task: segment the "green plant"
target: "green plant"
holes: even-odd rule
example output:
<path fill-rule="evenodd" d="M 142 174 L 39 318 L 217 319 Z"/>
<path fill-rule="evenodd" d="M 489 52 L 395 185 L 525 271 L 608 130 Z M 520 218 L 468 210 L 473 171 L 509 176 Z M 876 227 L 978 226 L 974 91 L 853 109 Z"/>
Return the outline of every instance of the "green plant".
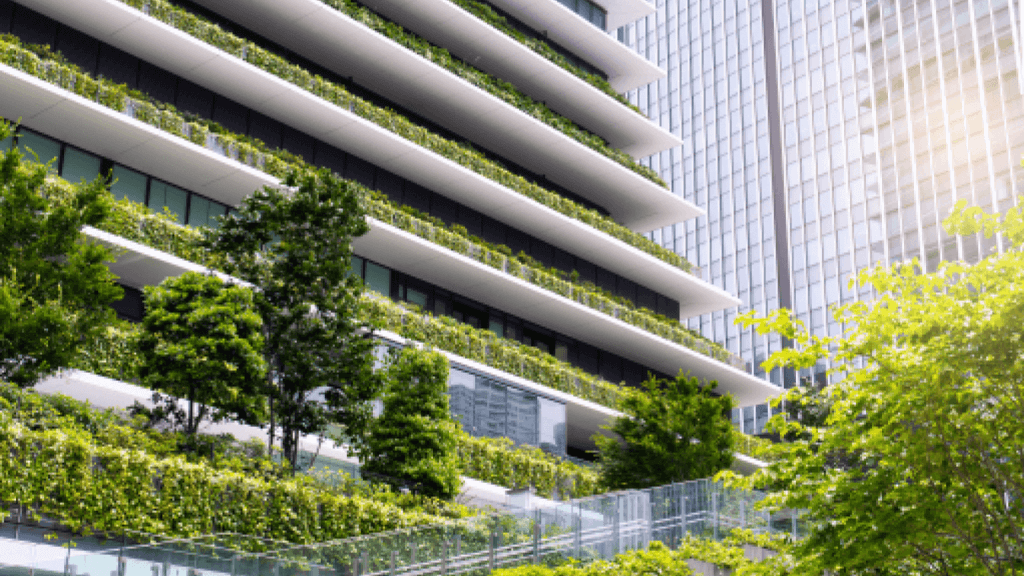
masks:
<path fill-rule="evenodd" d="M 641 110 L 615 91 L 607 80 L 595 74 L 588 72 L 572 62 L 541 38 L 527 36 L 510 24 L 506 18 L 500 15 L 490 6 L 485 3 L 474 0 L 449 0 L 483 21 L 534 51 L 548 60 L 601 90 L 636 112 L 642 114 Z"/>
<path fill-rule="evenodd" d="M 625 166 L 635 164 L 634 160 L 626 154 L 610 147 L 606 141 L 566 118 L 550 110 L 545 103 L 534 100 L 509 83 L 480 70 L 453 55 L 447 50 L 431 43 L 389 20 L 355 0 L 320 0 L 325 4 L 361 23 L 376 32 L 395 41 L 411 51 L 458 76 L 464 80 L 484 90 L 533 117 L 553 127 L 579 142 Z M 641 114 L 639 110 L 612 90 L 614 99 Z M 665 185 L 660 179 L 655 181 Z"/>
<path fill-rule="evenodd" d="M 105 263 L 113 259 L 113 251 L 101 245 L 85 241 L 81 229 L 102 222 L 110 212 L 113 199 L 102 180 L 70 186 L 63 196 L 46 196 L 49 166 L 26 160 L 16 147 L 0 153 L 0 378 L 25 386 L 70 364 L 85 344 L 98 338 L 114 317 L 110 304 L 121 298 L 123 293 Z M 12 135 L 11 125 L 0 121 L 0 142 Z"/>
<path fill-rule="evenodd" d="M 216 47 L 327 101 L 349 109 L 361 116 L 391 131 L 437 152 L 458 150 L 457 157 L 468 152 L 481 161 L 499 167 L 468 146 L 443 138 L 395 111 L 356 96 L 343 85 L 316 75 L 247 39 L 226 31 L 217 25 L 165 0 L 120 0 L 125 4 L 144 12 L 149 16 L 186 33 L 201 41 Z M 535 103 L 524 95 L 510 91 L 512 85 L 495 81 L 493 90 L 511 104 L 521 103 L 526 112 L 649 180 L 667 188 L 656 172 L 635 162 L 629 155 L 611 148 L 600 138 L 583 130 L 570 121 L 555 114 L 542 105 Z M 371 13 L 353 8 L 352 14 L 365 23 L 372 23 Z M 464 70 L 468 77 L 484 75 L 477 70 Z M 394 34 L 400 29 L 393 23 L 382 23 L 384 27 L 391 27 Z M 489 83 L 483 82 L 480 87 L 488 90 Z M 412 42 L 400 42 L 408 48 Z M 434 49 L 440 57 L 440 49 Z"/>
<path fill-rule="evenodd" d="M 395 506 L 357 496 L 344 497 L 320 490 L 314 478 L 300 477 L 292 479 L 271 478 L 216 468 L 201 462 L 189 462 L 181 456 L 157 457 L 139 449 L 99 444 L 89 432 L 66 427 L 35 432 L 12 420 L 9 412 L 0 412 L 0 449 L 5 455 L 5 465 L 0 468 L 0 491 L 5 500 L 26 506 L 34 514 L 55 514 L 70 530 L 87 533 L 93 531 L 120 532 L 131 530 L 176 537 L 190 537 L 218 532 L 231 532 L 299 543 L 317 542 L 442 521 L 437 516 L 404 511 Z"/>
<path fill-rule="evenodd" d="M 138 325 L 124 320 L 116 320 L 108 325 L 80 350 L 77 356 L 70 361 L 68 367 L 127 382 L 138 382 L 141 360 L 138 352 L 137 341 L 140 329 Z"/>
<path fill-rule="evenodd" d="M 395 353 L 385 371 L 386 385 L 383 396 L 383 413 L 370 423 L 366 437 L 358 442 L 358 452 L 363 471 L 408 481 L 416 485 L 415 492 L 444 499 L 451 499 L 459 493 L 461 486 L 460 475 L 462 471 L 455 453 L 459 431 L 458 425 L 452 418 L 447 395 L 449 367 L 446 357 L 438 352 L 408 347 Z"/>
<path fill-rule="evenodd" d="M 676 555 L 685 559 L 693 559 L 711 563 L 725 568 L 734 569 L 740 568 L 750 563 L 746 558 L 741 547 L 698 537 L 688 534 L 679 544 Z"/>
<path fill-rule="evenodd" d="M 771 355 L 764 369 L 813 370 L 814 365 L 829 365 L 826 419 L 801 422 L 782 412 L 770 419 L 767 430 L 789 440 L 771 448 L 780 459 L 746 479 L 733 478 L 732 485 L 767 486 L 773 490 L 766 503 L 770 511 L 793 507 L 808 510 L 808 537 L 793 545 L 794 574 L 836 573 L 979 574 L 1012 574 L 1020 571 L 1020 536 L 1024 531 L 1019 495 L 1024 491 L 1024 440 L 1019 422 L 1024 399 L 1024 340 L 1019 336 L 1024 313 L 1024 215 L 1017 206 L 1002 214 L 987 214 L 960 201 L 944 223 L 945 233 L 975 243 L 978 234 L 1001 237 L 1004 249 L 973 264 L 947 261 L 930 273 L 916 260 L 863 269 L 850 283 L 870 290 L 878 297 L 832 308 L 832 319 L 847 329 L 839 336 L 814 336 L 788 309 L 772 313 L 767 318 L 741 317 L 744 328 L 755 326 L 759 334 L 778 333 L 792 342 L 792 348 Z M 800 403 L 817 390 L 797 387 L 778 400 Z"/>
<path fill-rule="evenodd" d="M 532 446 L 513 446 L 511 439 L 474 437 L 464 434 L 459 438 L 458 454 L 465 476 L 513 489 L 532 487 L 541 497 L 566 499 L 590 496 L 601 492 L 599 478 L 596 472 L 552 455 Z"/>
<path fill-rule="evenodd" d="M 673 380 L 660 380 L 653 377 L 644 382 L 642 392 L 626 396 L 620 408 L 625 414 L 604 428 L 613 435 L 596 434 L 594 438 L 599 450 L 602 482 L 611 489 L 646 488 L 712 476 L 732 463 L 733 429 L 724 414 L 729 414 L 733 406 L 732 396 L 712 396 L 716 383 L 703 386 L 697 380 L 681 373 Z"/>
<path fill-rule="evenodd" d="M 223 270 L 253 285 L 255 307 L 262 319 L 265 344 L 262 351 L 269 367 L 267 379 L 270 425 L 268 445 L 272 445 L 276 428 L 280 427 L 283 458 L 296 465 L 300 436 L 324 430 L 329 425 L 338 426 L 346 437 L 361 438 L 371 413 L 369 403 L 381 392 L 380 378 L 373 370 L 373 342 L 368 333 L 377 322 L 357 314 L 364 283 L 351 272 L 352 240 L 370 230 L 353 182 L 338 179 L 327 170 L 313 171 L 306 169 L 292 171 L 283 178 L 282 187 L 266 187 L 246 197 L 235 214 L 222 220 L 220 228 L 207 230 L 203 245 L 212 252 L 224 255 Z"/>
<path fill-rule="evenodd" d="M 168 278 L 158 286 L 145 288 L 146 313 L 137 347 L 142 359 L 139 375 L 144 386 L 172 395 L 170 405 L 176 409 L 178 396 L 187 401 L 188 409 L 183 422 L 186 435 L 195 436 L 202 421 L 208 418 L 215 422 L 228 419 L 252 425 L 260 424 L 266 416 L 266 363 L 263 357 L 263 322 L 254 309 L 252 291 L 242 286 L 228 286 L 216 276 L 187 272 L 181 276 Z"/>
<path fill-rule="evenodd" d="M 95 80 L 74 66 L 60 63 L 41 56 L 49 53 L 49 47 L 23 44 L 17 37 L 0 35 L 0 62 L 115 110 L 132 116 L 136 119 L 277 177 L 283 177 L 292 169 L 303 164 L 300 158 L 285 151 L 271 150 L 258 140 L 230 133 L 214 123 L 181 113 L 168 104 L 153 101 L 146 95 L 105 79 Z M 593 210 L 585 208 L 553 192 L 544 189 L 492 164 L 477 153 L 466 155 L 447 145 L 438 144 L 439 149 L 435 151 L 484 175 L 492 174 L 495 181 L 560 213 L 583 223 L 672 265 L 688 271 L 692 268 L 681 256 L 634 232 Z M 413 131 L 425 138 L 431 137 L 427 132 Z M 391 126 L 400 128 L 400 122 Z M 338 101 L 346 106 L 348 101 Z"/>

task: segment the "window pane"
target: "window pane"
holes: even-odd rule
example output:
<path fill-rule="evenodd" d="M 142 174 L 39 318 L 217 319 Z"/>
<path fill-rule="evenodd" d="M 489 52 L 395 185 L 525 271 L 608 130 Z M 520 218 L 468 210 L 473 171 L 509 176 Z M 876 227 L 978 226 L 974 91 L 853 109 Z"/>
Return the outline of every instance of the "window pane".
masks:
<path fill-rule="evenodd" d="M 147 177 L 143 175 L 121 166 L 115 165 L 113 171 L 113 182 L 111 186 L 111 191 L 117 200 L 126 198 L 131 201 L 141 204 L 145 204 L 146 200 L 146 195 Z"/>
<path fill-rule="evenodd" d="M 363 277 L 363 259 L 357 256 L 353 255 L 351 261 L 351 269 L 350 273 L 357 276 L 361 278 Z"/>
<path fill-rule="evenodd" d="M 368 288 L 381 294 L 386 296 L 390 295 L 391 278 L 389 270 L 380 266 L 370 262 L 366 262 L 366 268 L 365 283 Z"/>
<path fill-rule="evenodd" d="M 184 216 L 186 211 L 187 197 L 187 193 L 173 186 L 154 180 L 151 185 L 149 201 L 149 208 L 155 212 L 163 214 L 165 206 L 181 225 L 185 223 Z"/>
<path fill-rule="evenodd" d="M 534 446 L 538 445 L 537 437 L 538 429 L 538 396 L 510 387 L 507 391 L 507 436 L 517 444 Z"/>
<path fill-rule="evenodd" d="M 11 146 L 12 141 L 12 137 L 8 137 L 0 141 L 0 152 L 5 152 L 9 150 Z"/>
<path fill-rule="evenodd" d="M 475 396 L 475 376 L 460 370 L 452 368 L 450 372 L 449 385 L 450 407 L 452 417 L 461 424 L 464 431 L 470 434 L 475 434 L 473 420 Z"/>
<path fill-rule="evenodd" d="M 66 180 L 73 183 L 78 183 L 83 181 L 90 182 L 94 180 L 100 173 L 100 159 L 92 155 L 68 146 L 65 149 L 63 162 L 61 172 L 62 177 Z"/>
<path fill-rule="evenodd" d="M 22 130 L 18 136 L 18 148 L 29 160 L 35 160 L 38 156 L 38 161 L 45 164 L 50 163 L 51 172 L 56 173 L 58 168 L 57 161 L 60 151 L 60 144 L 53 140 L 32 132 Z"/>
<path fill-rule="evenodd" d="M 494 437 L 500 437 L 507 436 L 506 431 L 507 406 L 506 401 L 506 389 L 504 385 L 481 378 L 477 378 L 474 408 L 474 426 L 477 436 Z"/>
<path fill-rule="evenodd" d="M 208 222 L 211 209 L 211 201 L 193 194 L 189 207 L 188 224 L 191 226 L 206 226 Z"/>
<path fill-rule="evenodd" d="M 539 443 L 541 448 L 549 452 L 560 455 L 564 455 L 566 451 L 566 410 L 565 405 L 545 398 L 539 398 Z"/>

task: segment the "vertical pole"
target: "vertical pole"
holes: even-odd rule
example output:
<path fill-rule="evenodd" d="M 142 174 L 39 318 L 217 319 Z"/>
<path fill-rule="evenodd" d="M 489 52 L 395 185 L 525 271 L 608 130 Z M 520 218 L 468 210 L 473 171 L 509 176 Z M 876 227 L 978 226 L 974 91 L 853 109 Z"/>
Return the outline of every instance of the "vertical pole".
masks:
<path fill-rule="evenodd" d="M 455 536 L 455 556 L 461 556 L 461 534 L 459 534 Z"/>
<path fill-rule="evenodd" d="M 683 534 L 683 538 L 689 534 L 688 527 L 688 497 L 683 496 L 682 501 L 682 516 Z"/>
<path fill-rule="evenodd" d="M 792 509 L 791 514 L 792 536 L 795 540 L 797 537 L 797 520 L 796 511 Z"/>
<path fill-rule="evenodd" d="M 364 550 L 361 555 L 362 559 L 362 569 L 364 573 L 369 574 L 371 571 L 370 567 L 369 554 L 368 550 Z"/>
<path fill-rule="evenodd" d="M 449 544 L 448 540 L 442 540 L 442 555 L 441 562 L 442 574 L 447 575 L 448 573 L 448 564 Z"/>
<path fill-rule="evenodd" d="M 389 570 L 389 576 L 395 576 L 396 572 L 397 564 L 397 558 L 398 552 L 393 550 L 390 555 Z"/>
<path fill-rule="evenodd" d="M 582 555 L 582 505 L 577 505 L 578 514 L 573 518 L 574 525 L 574 538 L 575 558 L 580 559 Z"/>
<path fill-rule="evenodd" d="M 719 519 L 718 508 L 717 504 L 718 496 L 717 492 L 712 492 L 712 516 L 713 528 L 714 540 L 719 540 Z"/>
<path fill-rule="evenodd" d="M 746 525 L 746 520 L 745 501 L 741 500 L 739 504 L 740 508 L 740 527 L 745 529 Z"/>
<path fill-rule="evenodd" d="M 360 562 L 359 561 L 359 556 L 353 556 L 352 560 L 351 575 L 354 576 L 360 576 L 359 567 Z"/>
<path fill-rule="evenodd" d="M 610 559 L 619 552 L 620 540 L 620 527 L 621 505 L 621 495 L 616 495 L 614 498 L 613 517 L 612 522 L 611 554 L 606 557 Z"/>
<path fill-rule="evenodd" d="M 533 564 L 538 564 L 540 559 L 540 550 L 541 526 L 538 519 L 534 521 L 533 528 Z"/>
<path fill-rule="evenodd" d="M 489 545 L 488 562 L 489 569 L 492 573 L 496 568 L 496 556 L 495 545 L 496 539 L 495 535 L 492 530 L 489 541 Z"/>

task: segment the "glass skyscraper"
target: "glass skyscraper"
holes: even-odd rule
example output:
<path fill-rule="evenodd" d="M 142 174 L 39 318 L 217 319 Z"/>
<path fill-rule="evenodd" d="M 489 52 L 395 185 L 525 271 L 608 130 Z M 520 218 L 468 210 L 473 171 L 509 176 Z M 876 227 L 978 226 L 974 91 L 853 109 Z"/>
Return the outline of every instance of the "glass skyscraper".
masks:
<path fill-rule="evenodd" d="M 740 295 L 743 307 L 691 320 L 691 326 L 749 360 L 754 373 L 790 386 L 798 378 L 824 378 L 825 365 L 800 375 L 764 374 L 758 365 L 783 342 L 759 337 L 731 325 L 737 312 L 789 307 L 818 335 L 840 333 L 827 308 L 872 294 L 849 288 L 849 276 L 863 267 L 917 258 L 930 271 L 942 260 L 974 261 L 999 247 L 998 239 L 948 237 L 940 222 L 959 199 L 992 211 L 1008 209 L 1024 187 L 1020 158 L 1024 148 L 1024 101 L 1021 93 L 1019 16 L 1008 1 L 926 0 L 911 2 L 826 0 L 781 0 L 762 2 L 658 0 L 656 14 L 619 31 L 620 39 L 667 68 L 669 77 L 630 94 L 639 107 L 684 139 L 684 146 L 647 159 L 680 194 L 708 210 L 706 217 L 654 233 L 654 238 L 708 270 L 710 281 Z M 763 406 L 734 416 L 745 431 L 757 431 L 769 412 Z"/>

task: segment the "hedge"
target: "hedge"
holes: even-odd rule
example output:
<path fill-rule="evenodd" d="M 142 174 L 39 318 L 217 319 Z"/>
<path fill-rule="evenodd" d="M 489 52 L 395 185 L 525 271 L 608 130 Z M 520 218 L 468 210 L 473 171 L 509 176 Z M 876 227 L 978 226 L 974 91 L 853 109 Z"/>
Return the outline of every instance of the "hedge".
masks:
<path fill-rule="evenodd" d="M 494 164 L 475 151 L 433 133 L 393 110 L 381 107 L 353 94 L 344 86 L 316 75 L 247 39 L 227 31 L 215 24 L 165 0 L 119 0 L 124 3 L 207 44 L 224 51 L 323 99 L 353 112 L 385 128 L 436 152 L 449 152 L 453 146 L 476 155 L 478 160 Z M 528 105 L 526 95 L 516 95 L 507 90 L 511 85 L 495 80 L 480 86 L 511 104 L 521 103 L 525 106 L 524 111 L 590 148 L 651 181 L 668 188 L 654 170 L 636 163 L 628 154 L 612 148 L 601 138 L 588 132 L 540 104 Z M 335 8 L 344 6 L 365 23 L 372 21 L 368 12 L 360 13 L 357 6 L 350 7 L 334 2 Z M 380 22 L 380 28 L 390 27 L 392 35 L 398 36 L 399 27 L 393 23 Z M 424 51 L 436 50 L 440 62 L 445 62 L 440 48 L 425 46 Z M 459 69 L 469 77 L 484 75 L 476 70 Z M 408 48 L 409 41 L 399 41 Z"/>
<path fill-rule="evenodd" d="M 301 158 L 284 150 L 271 150 L 259 140 L 231 133 L 215 123 L 179 112 L 171 105 L 153 100 L 147 95 L 106 79 L 94 79 L 45 46 L 25 45 L 17 37 L 0 35 L 0 62 L 52 84 L 134 118 L 276 177 L 283 177 L 291 168 L 306 165 Z M 560 213 L 583 223 L 678 268 L 689 271 L 692 267 L 684 258 L 592 209 L 586 208 L 558 194 L 545 189 L 493 163 L 481 154 L 461 147 L 419 127 L 414 127 L 424 146 L 504 186 Z M 377 110 L 369 104 L 350 95 L 332 99 L 345 108 L 350 102 L 355 110 Z M 396 130 L 405 125 L 382 117 L 385 127 Z"/>

